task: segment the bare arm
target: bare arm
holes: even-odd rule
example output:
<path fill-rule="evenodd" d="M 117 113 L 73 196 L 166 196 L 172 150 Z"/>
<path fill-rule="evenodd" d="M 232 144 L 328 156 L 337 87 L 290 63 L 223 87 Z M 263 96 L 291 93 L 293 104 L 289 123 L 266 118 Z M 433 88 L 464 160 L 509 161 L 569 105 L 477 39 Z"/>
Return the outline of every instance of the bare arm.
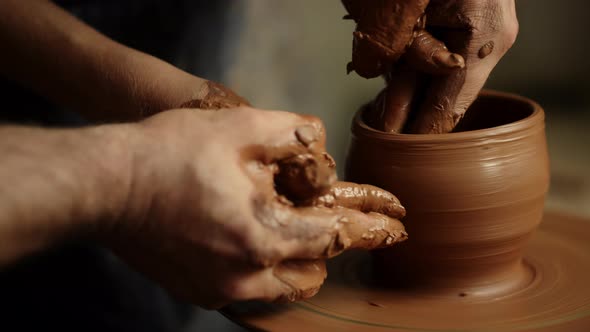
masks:
<path fill-rule="evenodd" d="M 68 237 L 76 237 L 93 234 L 101 227 L 99 223 L 118 219 L 129 185 L 129 154 L 125 151 L 126 131 L 124 124 L 119 128 L 109 126 L 74 130 L 52 130 L 28 127 L 5 126 L 0 128 L 0 150 L 2 157 L 0 168 L 0 268 L 28 254 L 48 247 Z"/>
<path fill-rule="evenodd" d="M 211 84 L 207 81 L 189 74 L 163 61 L 120 44 L 99 33 L 48 0 L 0 0 L 0 44 L 3 50 L 0 56 L 0 75 L 18 82 L 57 103 L 95 120 L 136 120 L 166 109 L 174 108 L 193 100 L 202 101 L 220 94 L 216 89 L 211 89 Z M 225 107 L 238 106 L 246 103 L 236 98 Z M 198 101 L 190 106 L 201 106 Z M 233 94 L 221 87 L 222 92 Z"/>

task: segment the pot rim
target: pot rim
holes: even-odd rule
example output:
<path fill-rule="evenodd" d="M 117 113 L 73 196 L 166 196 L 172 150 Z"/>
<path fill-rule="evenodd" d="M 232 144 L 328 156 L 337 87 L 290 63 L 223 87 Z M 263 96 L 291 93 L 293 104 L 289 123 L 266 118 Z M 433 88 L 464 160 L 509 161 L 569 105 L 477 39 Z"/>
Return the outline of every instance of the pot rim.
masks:
<path fill-rule="evenodd" d="M 516 133 L 537 127 L 539 123 L 544 126 L 545 115 L 541 106 L 536 102 L 528 98 L 512 93 L 504 92 L 493 90 L 482 90 L 477 98 L 482 97 L 498 99 L 503 99 L 522 103 L 532 109 L 532 113 L 524 118 L 514 122 L 498 126 L 488 128 L 462 132 L 438 134 L 411 134 L 389 133 L 378 130 L 371 127 L 366 124 L 362 117 L 365 107 L 359 109 L 356 113 L 353 120 L 352 131 L 353 135 L 361 134 L 364 137 L 390 141 L 402 141 L 424 143 L 457 141 L 458 140 L 478 140 L 495 137 L 507 134 Z"/>

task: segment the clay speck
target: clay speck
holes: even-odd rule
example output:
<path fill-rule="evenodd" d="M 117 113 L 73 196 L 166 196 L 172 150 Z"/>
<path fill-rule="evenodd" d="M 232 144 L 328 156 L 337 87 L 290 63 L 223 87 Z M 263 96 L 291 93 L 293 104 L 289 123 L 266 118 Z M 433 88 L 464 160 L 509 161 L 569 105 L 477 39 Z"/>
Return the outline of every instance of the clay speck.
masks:
<path fill-rule="evenodd" d="M 215 110 L 247 106 L 251 106 L 248 101 L 223 85 L 212 81 L 207 81 L 202 87 L 198 97 L 179 106 L 181 108 L 195 108 L 207 110 Z"/>
<path fill-rule="evenodd" d="M 493 41 L 490 41 L 483 45 L 481 49 L 479 50 L 478 55 L 480 59 L 483 59 L 490 55 L 493 52 L 495 45 Z"/>

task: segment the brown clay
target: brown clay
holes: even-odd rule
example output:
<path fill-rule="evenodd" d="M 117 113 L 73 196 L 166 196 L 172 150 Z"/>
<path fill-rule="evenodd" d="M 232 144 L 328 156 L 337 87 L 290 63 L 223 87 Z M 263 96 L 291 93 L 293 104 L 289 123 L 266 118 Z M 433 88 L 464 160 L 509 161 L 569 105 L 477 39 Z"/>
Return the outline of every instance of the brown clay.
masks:
<path fill-rule="evenodd" d="M 451 113 L 455 103 L 449 96 L 456 96 L 464 81 L 460 79 L 465 75 L 465 60 L 463 56 L 449 51 L 443 42 L 439 41 L 426 30 L 426 19 L 425 12 L 430 1 L 384 0 L 361 1 L 357 0 L 342 0 L 349 14 L 345 18 L 354 20 L 357 24 L 354 38 L 352 62 L 348 66 L 348 72 L 355 71 L 361 76 L 367 78 L 386 76 L 387 86 L 374 103 L 375 108 L 368 122 L 374 124 L 376 128 L 393 133 L 400 133 L 404 127 L 410 133 L 439 133 L 451 131 L 459 119 Z M 427 98 L 427 105 L 439 105 L 437 112 L 421 111 L 412 125 L 406 125 L 417 88 L 419 73 L 438 76 L 455 75 L 459 79 L 452 79 L 457 84 L 448 84 L 446 79 L 435 79 L 430 90 L 441 92 Z M 489 46 L 482 48 L 481 55 L 492 51 Z M 401 63 L 396 62 L 401 59 Z"/>
<path fill-rule="evenodd" d="M 528 282 L 531 276 L 521 263 L 522 250 L 540 221 L 549 178 L 548 161 L 544 129 L 544 115 L 542 109 L 532 101 L 516 96 L 492 92 L 482 94 L 459 129 L 465 132 L 439 135 L 404 135 L 386 134 L 372 129 L 364 124 L 362 111 L 356 116 L 353 126 L 353 136 L 346 169 L 347 178 L 352 181 L 373 184 L 395 193 L 409 210 L 405 225 L 412 239 L 394 250 L 380 253 L 375 257 L 381 262 L 381 273 L 391 278 L 422 287 L 434 287 L 444 291 L 469 288 L 471 293 L 494 294 L 511 291 Z"/>
<path fill-rule="evenodd" d="M 349 14 L 346 18 L 352 19 L 358 24 L 354 33 L 353 54 L 352 61 L 348 66 L 348 72 L 354 71 L 364 78 L 374 78 L 386 73 L 392 63 L 400 58 L 412 41 L 415 31 L 423 25 L 422 17 L 430 0 L 342 0 L 343 3 Z"/>
<path fill-rule="evenodd" d="M 375 124 L 375 128 L 391 133 L 436 134 L 452 132 L 483 85 L 482 77 L 487 76 L 489 72 L 514 41 L 511 36 L 514 31 L 507 22 L 517 19 L 507 14 L 506 4 L 495 1 L 449 1 L 445 0 L 415 1 L 391 0 L 375 1 L 343 0 L 344 5 L 349 12 L 348 18 L 354 19 L 357 23 L 354 39 L 352 62 L 348 67 L 349 72 L 355 70 L 361 77 L 372 78 L 382 75 L 394 80 L 387 79 L 388 88 L 378 98 L 378 108 L 367 122 Z M 419 76 L 417 85 L 415 77 L 405 78 L 410 75 L 403 66 L 409 65 Z M 494 53 L 483 65 L 475 69 L 477 62 L 487 58 Z M 481 71 L 481 76 L 473 74 Z"/>
<path fill-rule="evenodd" d="M 259 195 L 252 198 L 255 206 L 254 212 L 262 227 L 271 229 L 282 238 L 289 259 L 298 259 L 302 260 L 330 258 L 352 248 L 367 249 L 384 248 L 405 240 L 407 236 L 404 226 L 399 220 L 403 215 L 404 209 L 394 195 L 376 187 L 336 181 L 335 161 L 325 152 L 325 132 L 321 126 L 307 125 L 295 129 L 293 133 L 294 143 L 284 146 L 251 146 L 243 150 L 244 170 L 259 188 Z M 260 258 L 253 258 L 264 266 L 269 266 L 284 258 L 279 249 L 276 256 Z M 293 241 L 305 241 L 308 246 L 298 248 L 296 252 L 291 252 L 288 248 Z M 302 293 L 298 295 L 313 294 L 309 288 L 310 293 Z"/>
<path fill-rule="evenodd" d="M 379 94 L 373 104 L 369 105 L 374 113 L 367 119 L 373 127 L 391 133 L 401 133 L 403 128 L 407 121 L 411 111 L 412 102 L 417 91 L 419 76 L 414 70 L 405 64 L 395 67 L 387 77 L 387 85 L 383 91 Z"/>
<path fill-rule="evenodd" d="M 293 201 L 298 202 L 327 192 L 336 179 L 334 167 L 322 157 L 315 156 L 311 154 L 302 154 L 278 162 L 279 172 L 275 178 L 276 188 L 278 192 Z"/>
<path fill-rule="evenodd" d="M 203 86 L 196 99 L 186 102 L 179 106 L 179 108 L 194 108 L 206 110 L 216 110 L 228 108 L 234 108 L 244 106 L 250 106 L 250 103 L 245 99 L 223 85 L 212 81 L 207 81 Z"/>
<path fill-rule="evenodd" d="M 329 193 L 314 200 L 311 205 L 316 206 L 322 206 L 332 208 L 337 206 L 350 208 L 356 210 L 366 213 L 375 212 L 397 219 L 401 219 L 405 216 L 406 212 L 405 208 L 401 205 L 400 201 L 392 194 L 379 188 L 370 185 L 366 185 L 347 182 L 336 182 L 330 189 Z"/>
<path fill-rule="evenodd" d="M 457 128 L 457 133 L 437 135 L 395 135 L 375 130 L 364 124 L 362 111 L 357 114 L 353 127 L 353 138 L 347 169 L 348 179 L 379 185 L 396 193 L 408 208 L 406 223 L 410 239 L 395 248 L 383 250 L 377 254 L 350 253 L 335 259 L 329 267 L 330 276 L 318 296 L 301 303 L 281 307 L 274 305 L 258 307 L 238 305 L 226 310 L 229 317 L 246 326 L 266 330 L 305 330 L 309 332 L 330 330 L 395 331 L 480 331 L 586 331 L 590 325 L 590 288 L 585 286 L 590 278 L 590 262 L 586 254 L 590 251 L 588 221 L 550 214 L 545 217 L 540 231 L 534 233 L 542 218 L 544 197 L 548 186 L 548 164 L 544 131 L 544 114 L 538 105 L 524 98 L 495 92 L 484 92 Z"/>
<path fill-rule="evenodd" d="M 441 134 L 453 131 L 456 126 L 465 114 L 462 112 L 456 113 L 455 108 L 459 94 L 458 92 L 465 88 L 465 81 L 467 73 L 467 68 L 463 68 L 455 71 L 445 76 L 435 76 L 430 79 L 429 84 L 429 92 L 421 101 L 422 105 L 417 110 L 413 120 L 406 124 L 404 132 L 415 134 Z"/>
<path fill-rule="evenodd" d="M 467 290 L 460 290 L 455 293 L 439 294 L 423 289 L 381 287 L 375 282 L 369 254 L 361 252 L 350 252 L 328 263 L 329 276 L 325 284 L 316 296 L 303 302 L 287 305 L 238 304 L 225 309 L 223 313 L 239 324 L 255 330 L 274 331 L 304 331 L 308 332 L 347 331 L 379 332 L 386 331 L 423 331 L 432 332 L 455 331 L 486 331 L 587 332 L 590 326 L 590 288 L 586 286 L 590 277 L 590 263 L 588 259 L 590 231 L 590 220 L 549 213 L 545 215 L 539 231 L 535 232 L 523 254 L 524 261 L 532 276 L 530 282 L 518 291 L 503 296 L 491 297 L 475 296 Z"/>

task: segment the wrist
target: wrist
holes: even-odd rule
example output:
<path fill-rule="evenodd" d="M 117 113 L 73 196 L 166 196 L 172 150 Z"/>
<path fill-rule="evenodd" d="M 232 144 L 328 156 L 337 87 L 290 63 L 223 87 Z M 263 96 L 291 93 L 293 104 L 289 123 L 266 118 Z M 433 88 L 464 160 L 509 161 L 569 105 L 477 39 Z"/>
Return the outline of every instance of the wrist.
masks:
<path fill-rule="evenodd" d="M 85 129 L 86 140 L 89 144 L 89 153 L 82 152 L 81 158 L 86 159 L 91 168 L 88 174 L 78 174 L 82 179 L 86 179 L 86 185 L 80 187 L 80 191 L 76 194 L 81 198 L 79 205 L 84 223 L 90 232 L 107 233 L 112 229 L 117 227 L 124 222 L 127 206 L 134 181 L 133 168 L 135 154 L 133 147 L 137 133 L 136 124 L 118 124 L 116 125 L 104 125 Z M 83 169 L 77 168 L 76 170 L 85 173 Z"/>
<path fill-rule="evenodd" d="M 127 141 L 133 130 L 127 129 L 128 125 L 118 125 L 76 129 L 63 130 L 22 127 L 0 127 L 0 148 L 3 152 L 3 161 L 0 165 L 0 246 L 0 266 L 10 263 L 27 255 L 65 241 L 95 236 L 107 231 L 118 223 L 123 212 L 131 181 L 130 168 L 131 164 Z"/>
<path fill-rule="evenodd" d="M 116 111 L 109 111 L 99 115 L 111 117 L 115 119 L 137 121 L 166 110 L 178 108 L 185 102 L 198 98 L 201 92 L 205 88 L 208 81 L 185 72 L 164 61 L 152 56 L 114 42 L 115 46 L 105 49 L 102 57 L 103 67 L 95 66 L 99 71 L 98 75 L 104 90 L 113 91 L 117 94 L 116 99 L 108 99 L 108 105 L 104 105 L 104 109 L 116 108 Z"/>

